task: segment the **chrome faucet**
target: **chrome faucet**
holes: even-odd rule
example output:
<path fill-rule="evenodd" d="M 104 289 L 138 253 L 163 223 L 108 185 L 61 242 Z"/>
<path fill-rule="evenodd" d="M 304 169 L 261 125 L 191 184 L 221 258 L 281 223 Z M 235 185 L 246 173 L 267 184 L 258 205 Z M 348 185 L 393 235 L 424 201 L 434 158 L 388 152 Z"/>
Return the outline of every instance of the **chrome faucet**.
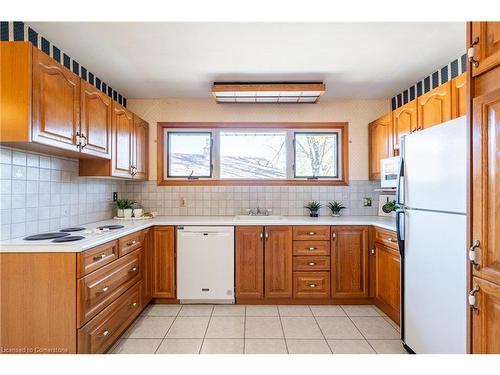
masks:
<path fill-rule="evenodd" d="M 252 208 L 246 209 L 247 212 L 249 216 L 268 216 L 272 213 L 272 209 L 268 209 L 264 208 L 262 209 L 259 207 L 255 207 L 257 208 Z"/>

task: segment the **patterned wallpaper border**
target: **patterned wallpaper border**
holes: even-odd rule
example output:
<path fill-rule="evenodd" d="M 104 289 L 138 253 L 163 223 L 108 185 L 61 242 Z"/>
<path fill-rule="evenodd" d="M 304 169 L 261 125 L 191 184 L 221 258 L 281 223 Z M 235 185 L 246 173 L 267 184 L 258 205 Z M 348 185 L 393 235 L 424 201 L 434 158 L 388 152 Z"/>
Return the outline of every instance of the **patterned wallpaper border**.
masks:
<path fill-rule="evenodd" d="M 407 89 L 391 98 L 391 104 L 392 110 L 396 109 L 433 89 L 438 86 L 445 83 L 450 80 L 465 72 L 467 67 L 466 60 L 466 54 L 463 55 L 423 79 Z"/>
<path fill-rule="evenodd" d="M 29 41 L 36 47 L 79 76 L 125 107 L 127 106 L 127 99 L 90 71 L 38 33 L 25 23 L 16 21 L 0 21 L 0 41 Z"/>

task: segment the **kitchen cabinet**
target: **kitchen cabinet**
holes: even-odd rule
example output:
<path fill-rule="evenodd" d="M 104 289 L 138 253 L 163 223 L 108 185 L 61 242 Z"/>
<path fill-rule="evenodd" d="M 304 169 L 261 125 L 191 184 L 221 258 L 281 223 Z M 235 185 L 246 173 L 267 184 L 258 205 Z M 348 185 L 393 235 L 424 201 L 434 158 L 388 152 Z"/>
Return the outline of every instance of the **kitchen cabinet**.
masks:
<path fill-rule="evenodd" d="M 331 226 L 332 237 L 331 242 L 331 289 L 332 297 L 339 298 L 363 298 L 369 296 L 368 263 L 368 226 Z"/>
<path fill-rule="evenodd" d="M 148 176 L 148 127 L 148 123 L 140 118 L 134 114 L 134 124 L 133 147 L 133 151 L 132 172 L 134 176 L 134 179 L 143 180 L 147 180 Z"/>
<path fill-rule="evenodd" d="M 467 82 L 466 73 L 462 73 L 462 74 L 458 76 L 451 80 L 451 117 L 452 119 L 466 115 L 467 91 Z"/>
<path fill-rule="evenodd" d="M 81 149 L 82 153 L 109 159 L 111 155 L 112 101 L 113 102 L 111 98 L 95 87 L 81 79 L 81 91 L 80 95 L 81 101 L 81 116 L 79 136 L 82 144 Z"/>
<path fill-rule="evenodd" d="M 133 114 L 124 107 L 115 102 L 112 109 L 112 153 L 111 176 L 118 177 L 131 177 L 133 174 L 132 169 L 133 163 L 133 144 L 134 122 Z"/>
<path fill-rule="evenodd" d="M 393 150 L 399 150 L 400 144 L 400 140 L 403 135 L 409 134 L 417 129 L 417 100 L 415 99 L 402 106 L 398 108 L 392 112 L 393 138 Z"/>
<path fill-rule="evenodd" d="M 144 308 L 152 300 L 153 287 L 153 249 L 154 251 L 153 244 L 154 246 L 153 229 L 148 229 L 144 230 L 143 261 L 143 270 L 142 293 L 142 304 Z"/>
<path fill-rule="evenodd" d="M 264 233 L 264 228 L 260 226 L 236 226 L 235 249 L 235 266 L 236 288 L 236 298 L 249 299 L 261 299 L 264 295 L 264 245 L 263 241 Z"/>
<path fill-rule="evenodd" d="M 472 46 L 474 59 L 477 63 L 472 65 L 472 76 L 475 77 L 499 65 L 500 65 L 500 22 L 471 22 L 471 39 L 468 44 L 468 46 Z"/>
<path fill-rule="evenodd" d="M 398 251 L 380 243 L 376 243 L 374 248 L 375 250 L 375 297 L 375 304 L 383 311 L 394 321 L 399 325 L 400 317 L 400 256 Z"/>
<path fill-rule="evenodd" d="M 369 180 L 380 180 L 381 176 L 380 163 L 381 160 L 393 156 L 392 131 L 392 117 L 391 112 L 372 122 L 368 125 L 369 143 Z"/>
<path fill-rule="evenodd" d="M 291 298 L 293 294 L 292 265 L 292 227 L 288 226 L 267 226 L 264 233 L 265 247 L 264 265 L 265 281 L 265 296 L 268 298 Z"/>
<path fill-rule="evenodd" d="M 174 235 L 175 231 L 173 226 L 162 226 L 153 228 L 154 245 L 153 258 L 153 290 L 152 294 L 154 298 L 176 298 L 175 273 L 175 258 Z"/>
<path fill-rule="evenodd" d="M 451 82 L 449 81 L 416 98 L 417 100 L 417 126 L 416 130 L 423 130 L 450 120 L 451 118 Z"/>
<path fill-rule="evenodd" d="M 471 315 L 473 331 L 472 338 L 472 352 L 476 354 L 500 354 L 500 285 L 496 284 L 474 277 L 472 281 L 474 291 L 475 303 Z"/>

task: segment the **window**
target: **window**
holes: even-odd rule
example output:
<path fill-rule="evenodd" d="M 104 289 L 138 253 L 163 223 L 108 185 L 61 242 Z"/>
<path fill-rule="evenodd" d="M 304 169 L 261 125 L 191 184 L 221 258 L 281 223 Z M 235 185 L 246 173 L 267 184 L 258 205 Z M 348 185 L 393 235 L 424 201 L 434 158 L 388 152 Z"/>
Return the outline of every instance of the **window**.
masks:
<path fill-rule="evenodd" d="M 346 123 L 307 123 L 287 124 L 277 123 L 247 124 L 215 123 L 159 123 L 159 136 L 160 152 L 158 156 L 159 170 L 158 183 L 162 185 L 175 184 L 243 184 L 247 183 L 270 184 L 309 184 L 346 185 L 348 180 L 347 155 L 348 140 Z"/>

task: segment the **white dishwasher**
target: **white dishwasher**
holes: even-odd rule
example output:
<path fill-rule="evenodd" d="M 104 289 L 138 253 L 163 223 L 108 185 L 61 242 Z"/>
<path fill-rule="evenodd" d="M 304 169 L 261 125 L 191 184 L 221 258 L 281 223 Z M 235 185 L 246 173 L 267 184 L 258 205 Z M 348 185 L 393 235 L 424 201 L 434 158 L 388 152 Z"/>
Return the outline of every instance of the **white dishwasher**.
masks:
<path fill-rule="evenodd" d="M 234 295 L 234 227 L 230 226 L 178 226 L 177 231 L 177 297 L 181 303 L 211 303 L 230 304 L 235 302 Z"/>

